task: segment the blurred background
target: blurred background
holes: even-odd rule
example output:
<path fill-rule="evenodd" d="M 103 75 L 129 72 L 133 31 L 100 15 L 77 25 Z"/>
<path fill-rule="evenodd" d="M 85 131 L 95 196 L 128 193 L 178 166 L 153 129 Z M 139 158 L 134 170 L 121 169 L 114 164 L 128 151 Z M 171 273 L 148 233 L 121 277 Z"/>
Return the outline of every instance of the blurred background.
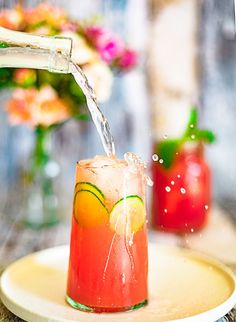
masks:
<path fill-rule="evenodd" d="M 101 108 L 108 120 L 115 140 L 117 155 L 121 158 L 126 151 L 133 151 L 142 157 L 147 164 L 150 175 L 154 180 L 154 189 L 150 190 L 148 203 L 150 224 L 154 222 L 153 228 L 176 233 L 172 236 L 185 236 L 189 232 L 201 231 L 193 236 L 193 244 L 202 238 L 202 231 L 212 220 L 205 220 L 209 212 L 223 213 L 230 227 L 230 235 L 234 241 L 234 229 L 230 224 L 235 221 L 236 189 L 236 147 L 234 143 L 236 114 L 235 108 L 236 65 L 234 2 L 215 0 L 202 1 L 192 0 L 136 0 L 56 1 L 4 1 L 0 0 L 0 25 L 13 29 L 33 32 L 37 34 L 55 34 L 58 27 L 64 36 L 76 33 L 72 21 L 79 20 L 81 26 L 105 28 L 108 32 L 108 39 L 114 41 L 111 46 L 116 46 L 122 41 L 132 52 L 124 64 L 124 57 L 113 56 L 110 60 L 103 56 L 93 34 L 86 29 L 77 44 L 77 52 L 84 55 L 78 63 L 84 70 L 95 89 Z M 4 244 L 16 227 L 32 227 L 27 229 L 41 229 L 60 222 L 69 222 L 71 213 L 75 164 L 77 160 L 104 153 L 92 121 L 88 120 L 84 97 L 67 78 L 68 92 L 64 93 L 59 84 L 68 76 L 60 76 L 60 82 L 43 74 L 27 74 L 1 69 L 0 78 L 1 112 L 0 119 L 0 204 L 2 239 Z M 19 88 L 23 91 L 35 88 L 39 91 L 41 86 L 49 85 L 57 92 L 40 93 L 41 100 L 46 94 L 57 100 L 65 97 L 79 107 L 79 114 L 52 130 L 48 135 L 42 134 L 40 129 L 19 120 L 17 103 L 27 100 L 24 92 L 13 94 Z M 173 216 L 182 211 L 179 203 L 187 202 L 190 208 L 195 208 L 195 202 L 199 204 L 199 213 L 190 212 L 197 222 L 193 223 L 186 216 L 177 227 L 156 218 L 166 205 L 161 205 L 160 199 L 176 205 Z M 185 199 L 172 201 L 174 197 L 162 192 L 181 170 L 182 176 L 200 182 L 198 188 L 201 192 L 197 193 L 192 183 L 183 180 L 178 188 Z M 45 144 L 46 162 L 39 176 L 32 174 L 32 157 L 40 137 Z M 64 10 L 68 15 L 67 21 L 56 12 L 63 21 L 63 26 L 55 26 L 55 21 L 40 21 L 40 11 L 48 12 L 43 5 Z M 39 10 L 30 12 L 38 19 L 26 22 L 22 8 Z M 48 190 L 45 197 L 41 190 L 42 173 L 46 173 Z M 89 57 L 96 54 L 101 55 L 97 69 L 91 69 L 92 64 Z M 178 159 L 178 154 L 184 154 L 198 155 L 192 159 Z M 191 162 L 197 174 L 189 174 L 188 169 Z M 193 199 L 187 195 L 192 188 L 197 198 Z M 50 214 L 49 219 L 42 215 L 46 208 Z M 171 151 L 170 146 L 172 141 L 177 144 Z M 179 161 L 184 168 L 175 169 Z M 197 115 L 198 123 L 190 119 Z M 164 167 L 160 170 L 161 164 L 164 159 Z M 89 47 L 93 46 L 92 55 Z M 208 130 L 202 132 L 198 128 Z M 165 166 L 173 158 L 169 166 Z M 199 158 L 199 145 L 201 150 Z"/>
<path fill-rule="evenodd" d="M 122 158 L 125 152 L 131 151 L 141 156 L 147 164 L 149 174 L 155 185 L 148 190 L 148 215 L 151 239 L 157 239 L 161 242 L 198 249 L 214 256 L 236 268 L 236 234 L 235 230 L 236 212 L 236 145 L 234 141 L 236 134 L 236 58 L 234 0 L 102 0 L 8 1 L 0 0 L 0 26 L 11 29 L 45 35 L 59 35 L 73 38 L 72 59 L 83 69 L 95 91 L 101 108 L 108 120 L 115 140 L 117 156 Z M 4 266 L 15 259 L 35 250 L 68 242 L 69 238 L 76 161 L 104 153 L 96 130 L 90 119 L 83 94 L 76 86 L 71 76 L 25 70 L 0 68 L 0 265 Z M 0 40 L 0 56 L 5 45 Z"/>

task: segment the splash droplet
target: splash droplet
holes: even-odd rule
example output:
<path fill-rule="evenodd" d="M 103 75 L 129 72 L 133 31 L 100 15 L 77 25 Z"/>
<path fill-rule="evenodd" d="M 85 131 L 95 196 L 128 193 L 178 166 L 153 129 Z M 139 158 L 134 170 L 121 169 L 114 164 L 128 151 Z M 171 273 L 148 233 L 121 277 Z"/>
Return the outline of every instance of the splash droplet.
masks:
<path fill-rule="evenodd" d="M 186 193 L 186 189 L 182 187 L 181 189 L 180 187 L 180 191 L 183 195 L 184 194 Z"/>
<path fill-rule="evenodd" d="M 191 139 L 193 140 L 197 137 L 195 135 L 191 135 Z"/>
<path fill-rule="evenodd" d="M 153 162 L 154 161 L 158 161 L 159 158 L 157 154 L 153 154 L 152 157 Z"/>
<path fill-rule="evenodd" d="M 166 139 L 169 137 L 167 135 L 163 135 L 163 138 Z"/>
<path fill-rule="evenodd" d="M 171 188 L 168 186 L 166 186 L 165 189 L 168 193 L 169 192 L 171 191 Z"/>
<path fill-rule="evenodd" d="M 172 180 L 171 183 L 171 185 L 174 185 L 175 183 L 176 182 Z"/>
<path fill-rule="evenodd" d="M 194 228 L 192 228 L 189 230 L 193 233 L 194 232 Z"/>
<path fill-rule="evenodd" d="M 163 164 L 164 160 L 163 162 L 163 159 L 160 159 L 159 162 L 161 164 Z"/>
<path fill-rule="evenodd" d="M 148 176 L 146 175 L 145 177 L 147 185 L 151 187 L 155 184 L 154 183 L 152 179 Z"/>
<path fill-rule="evenodd" d="M 179 174 L 177 174 L 177 178 L 180 178 L 182 176 Z"/>
<path fill-rule="evenodd" d="M 207 205 L 205 205 L 205 209 L 208 210 L 209 206 Z"/>
<path fill-rule="evenodd" d="M 190 124 L 190 128 L 194 128 L 194 124 Z"/>
<path fill-rule="evenodd" d="M 167 209 L 164 209 L 164 213 L 167 213 L 168 212 Z"/>

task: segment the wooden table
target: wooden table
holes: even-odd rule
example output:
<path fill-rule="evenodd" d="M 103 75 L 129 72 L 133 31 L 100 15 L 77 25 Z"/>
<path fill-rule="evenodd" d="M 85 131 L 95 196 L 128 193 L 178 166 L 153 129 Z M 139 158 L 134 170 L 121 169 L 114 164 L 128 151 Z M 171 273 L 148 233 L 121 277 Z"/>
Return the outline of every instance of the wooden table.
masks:
<path fill-rule="evenodd" d="M 2 270 L 9 264 L 19 258 L 33 252 L 50 247 L 66 244 L 69 242 L 70 228 L 69 222 L 64 222 L 57 226 L 37 231 L 20 226 L 18 222 L 14 222 L 5 216 L 0 216 L 0 270 Z M 224 226 L 229 230 L 233 227 L 232 226 L 228 219 L 222 219 L 221 215 L 217 215 L 206 230 L 201 233 L 202 244 L 197 243 L 199 236 L 195 235 L 176 236 L 164 234 L 161 234 L 157 237 L 155 233 L 151 233 L 151 238 L 158 238 L 160 243 L 165 243 L 181 245 L 181 246 L 195 248 L 204 251 L 204 249 L 201 249 L 202 245 L 211 244 L 209 241 L 209 234 L 212 239 L 212 229 L 214 229 L 214 234 L 219 237 L 219 232 L 215 231 L 217 225 L 222 228 L 222 222 L 219 223 L 219 219 L 225 221 Z M 8 311 L 0 302 L 0 322 L 21 322 L 23 321 Z M 217 322 L 236 322 L 236 310 L 232 310 L 227 316 Z M 236 271 L 236 255 L 234 258 L 234 253 L 228 255 L 229 262 L 232 254 L 232 261 L 229 265 Z M 226 230 L 225 235 L 229 236 L 231 233 L 231 238 L 235 238 L 234 229 L 230 232 Z M 207 250 L 208 253 L 212 253 L 210 246 Z M 235 258 L 235 263 L 232 262 Z M 213 244 L 212 249 L 215 248 Z M 231 239 L 229 242 L 233 242 Z"/>

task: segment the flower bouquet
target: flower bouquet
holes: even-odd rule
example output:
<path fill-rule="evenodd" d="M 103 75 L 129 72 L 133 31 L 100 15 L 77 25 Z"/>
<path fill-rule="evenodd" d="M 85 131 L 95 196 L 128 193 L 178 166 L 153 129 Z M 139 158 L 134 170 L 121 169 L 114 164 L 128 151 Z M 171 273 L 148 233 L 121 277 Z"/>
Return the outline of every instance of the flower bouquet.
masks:
<path fill-rule="evenodd" d="M 13 89 L 11 97 L 7 104 L 6 110 L 12 125 L 24 124 L 30 126 L 35 132 L 35 144 L 27 176 L 28 180 L 34 185 L 35 189 L 31 189 L 33 196 L 29 192 L 29 212 L 32 216 L 32 220 L 28 220 L 29 225 L 38 227 L 55 223 L 57 219 L 57 201 L 53 191 L 52 178 L 55 174 L 55 163 L 52 163 L 50 152 L 50 138 L 53 130 L 71 119 L 88 120 L 89 116 L 85 107 L 85 98 L 81 90 L 76 84 L 72 75 L 68 74 L 55 74 L 42 70 L 1 68 L 0 73 L 0 91 L 7 88 Z M 86 75 L 97 96 L 98 101 L 103 102 L 109 98 L 111 92 L 113 73 L 128 71 L 137 64 L 137 56 L 136 52 L 128 48 L 125 43 L 118 35 L 95 24 L 81 21 L 72 21 L 62 9 L 43 2 L 34 8 L 25 8 L 18 6 L 11 10 L 5 9 L 0 11 L 0 26 L 14 30 L 43 35 L 69 37 L 73 39 L 72 58 L 73 62 L 79 65 Z M 41 209 L 35 209 L 36 205 L 42 205 Z M 6 45 L 0 43 L 0 49 Z M 38 218 L 35 225 L 35 216 Z M 44 219 L 42 213 L 46 216 Z"/>

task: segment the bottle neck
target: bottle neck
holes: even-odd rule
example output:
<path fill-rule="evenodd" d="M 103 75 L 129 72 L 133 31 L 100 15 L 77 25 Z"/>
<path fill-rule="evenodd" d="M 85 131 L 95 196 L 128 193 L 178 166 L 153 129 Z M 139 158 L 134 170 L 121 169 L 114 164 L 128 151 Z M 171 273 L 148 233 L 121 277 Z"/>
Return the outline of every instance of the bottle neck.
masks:
<path fill-rule="evenodd" d="M 48 51 L 43 49 L 38 49 L 15 47 L 10 47 L 6 48 L 0 48 L 0 68 L 6 67 L 15 68 L 25 68 L 42 69 L 47 70 L 51 72 L 65 73 L 69 73 L 69 67 L 70 59 L 60 54 Z"/>
<path fill-rule="evenodd" d="M 0 42 L 7 44 L 7 48 L 0 48 L 0 67 L 29 68 L 44 69 L 55 72 L 65 73 L 69 73 L 69 68 L 72 46 L 72 41 L 70 38 L 56 37 L 52 37 L 33 35 L 21 32 L 10 30 L 0 27 Z"/>

